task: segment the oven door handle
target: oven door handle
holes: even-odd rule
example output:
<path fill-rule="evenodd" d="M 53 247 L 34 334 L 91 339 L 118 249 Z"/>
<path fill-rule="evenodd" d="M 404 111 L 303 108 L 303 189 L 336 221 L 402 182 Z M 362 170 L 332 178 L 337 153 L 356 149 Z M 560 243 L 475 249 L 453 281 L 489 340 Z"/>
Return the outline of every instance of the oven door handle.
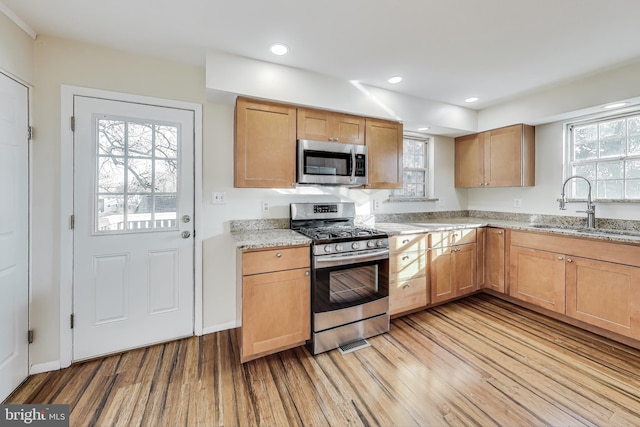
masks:
<path fill-rule="evenodd" d="M 362 262 L 367 262 L 371 261 L 384 260 L 389 258 L 389 249 L 377 250 L 372 253 L 370 252 L 365 254 L 351 255 L 326 255 L 313 257 L 314 265 L 316 269 L 333 267 Z"/>

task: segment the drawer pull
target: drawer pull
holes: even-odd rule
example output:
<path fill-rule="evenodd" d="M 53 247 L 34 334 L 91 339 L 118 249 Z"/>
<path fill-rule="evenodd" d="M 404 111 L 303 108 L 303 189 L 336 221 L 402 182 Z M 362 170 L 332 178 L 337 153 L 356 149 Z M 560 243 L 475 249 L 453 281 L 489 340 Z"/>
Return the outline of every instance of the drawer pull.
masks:
<path fill-rule="evenodd" d="M 558 256 L 557 258 L 558 260 L 562 260 L 565 258 L 562 256 Z"/>
<path fill-rule="evenodd" d="M 498 231 L 497 234 L 502 235 L 503 233 L 503 231 Z"/>
<path fill-rule="evenodd" d="M 572 263 L 573 262 L 571 258 L 567 258 L 567 262 L 570 263 Z"/>
<path fill-rule="evenodd" d="M 278 253 L 277 252 L 276 257 L 281 258 L 282 257 L 282 253 Z"/>
<path fill-rule="evenodd" d="M 307 270 L 305 273 L 305 276 L 309 276 L 310 274 L 309 270 L 308 272 Z"/>
<path fill-rule="evenodd" d="M 411 287 L 411 285 L 409 284 L 405 284 L 402 288 L 402 289 L 406 289 Z"/>
<path fill-rule="evenodd" d="M 408 260 L 410 257 L 407 255 L 406 255 L 402 257 L 402 260 Z"/>

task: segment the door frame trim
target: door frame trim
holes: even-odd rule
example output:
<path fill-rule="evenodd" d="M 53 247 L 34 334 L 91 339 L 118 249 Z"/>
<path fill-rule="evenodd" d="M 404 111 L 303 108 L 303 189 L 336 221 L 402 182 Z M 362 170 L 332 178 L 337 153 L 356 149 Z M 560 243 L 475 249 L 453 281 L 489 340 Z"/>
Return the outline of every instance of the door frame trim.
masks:
<path fill-rule="evenodd" d="M 73 212 L 73 133 L 70 126 L 70 119 L 74 113 L 74 96 L 81 96 L 189 110 L 194 112 L 194 228 L 195 232 L 194 245 L 194 313 L 193 321 L 194 333 L 197 337 L 203 334 L 202 279 L 202 216 L 203 212 L 202 201 L 202 140 L 203 136 L 202 115 L 202 104 L 109 91 L 66 85 L 61 85 L 61 192 L 60 196 L 61 204 L 59 230 L 60 228 L 60 364 L 62 368 L 70 366 L 73 360 L 72 333 L 69 322 L 69 316 L 73 310 L 73 232 L 69 226 L 69 219 Z"/>

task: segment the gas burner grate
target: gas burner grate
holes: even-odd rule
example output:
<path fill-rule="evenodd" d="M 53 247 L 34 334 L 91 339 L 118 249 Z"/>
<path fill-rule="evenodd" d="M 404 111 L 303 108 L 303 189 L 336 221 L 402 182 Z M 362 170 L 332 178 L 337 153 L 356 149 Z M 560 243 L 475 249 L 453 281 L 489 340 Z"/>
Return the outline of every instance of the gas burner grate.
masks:
<path fill-rule="evenodd" d="M 365 339 L 359 339 L 359 340 L 341 345 L 338 348 L 341 354 L 347 354 L 371 346 L 371 344 Z"/>

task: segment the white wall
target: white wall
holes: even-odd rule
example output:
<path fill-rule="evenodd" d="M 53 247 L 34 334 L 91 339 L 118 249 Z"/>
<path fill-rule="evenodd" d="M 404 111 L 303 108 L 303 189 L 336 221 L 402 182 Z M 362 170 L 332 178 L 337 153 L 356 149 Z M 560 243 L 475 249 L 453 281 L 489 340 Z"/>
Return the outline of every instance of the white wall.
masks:
<path fill-rule="evenodd" d="M 34 79 L 34 39 L 2 13 L 0 13 L 0 71 L 10 75 L 28 84 L 32 84 Z"/>

